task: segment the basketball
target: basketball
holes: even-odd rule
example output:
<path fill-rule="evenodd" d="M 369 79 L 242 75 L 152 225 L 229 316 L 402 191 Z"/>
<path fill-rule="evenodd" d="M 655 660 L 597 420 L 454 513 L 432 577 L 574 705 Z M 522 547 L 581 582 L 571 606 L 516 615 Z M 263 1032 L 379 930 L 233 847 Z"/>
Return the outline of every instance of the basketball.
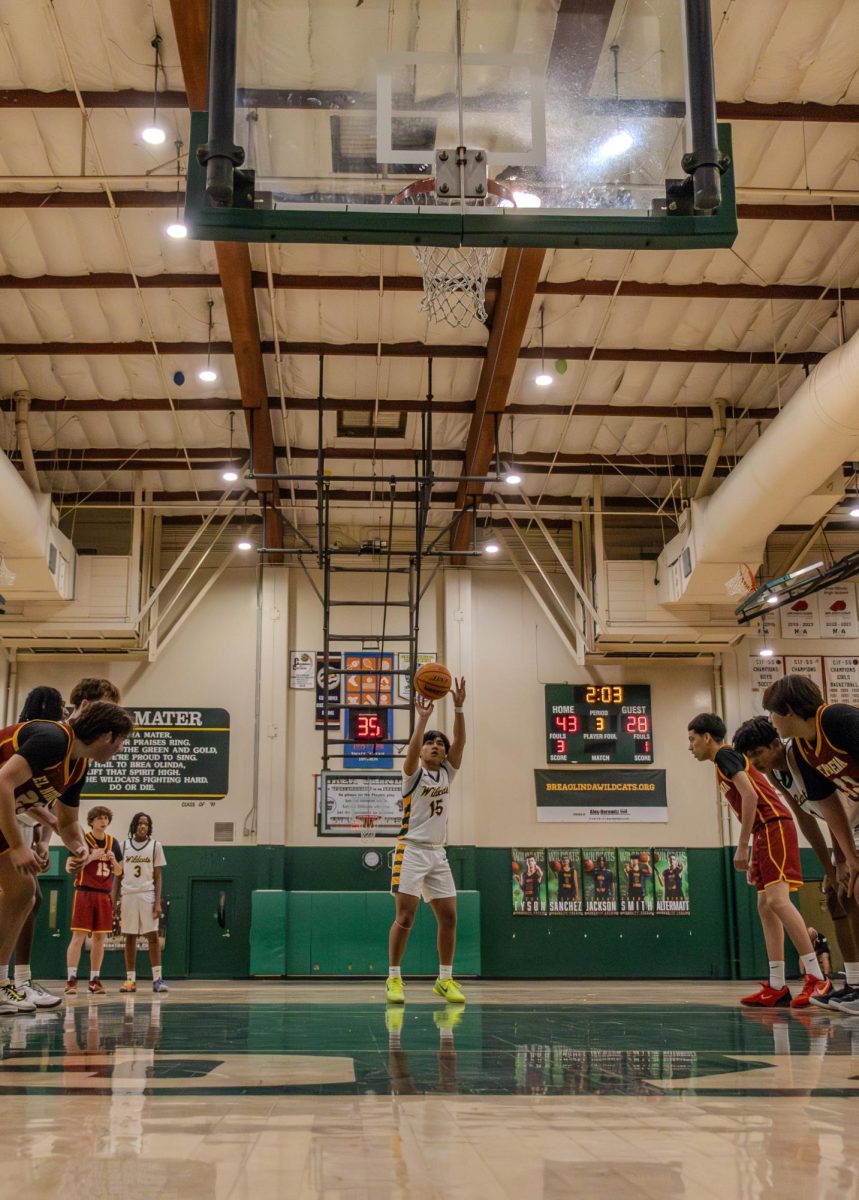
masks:
<path fill-rule="evenodd" d="M 645 864 L 649 863 L 649 852 L 645 851 L 641 851 L 639 857 L 641 863 Z"/>
<path fill-rule="evenodd" d="M 561 864 L 559 860 L 553 860 L 550 862 L 550 866 L 553 872 L 558 873 L 561 869 Z"/>
<path fill-rule="evenodd" d="M 433 701 L 441 698 L 447 694 L 451 687 L 452 681 L 451 673 L 445 666 L 435 663 L 428 663 L 419 667 L 414 676 L 414 682 L 417 692 L 425 698 Z"/>
<path fill-rule="evenodd" d="M 594 871 L 594 864 L 593 860 L 589 859 L 585 859 L 583 863 L 583 870 L 589 873 Z"/>
<path fill-rule="evenodd" d="M 517 874 L 521 872 L 521 864 L 517 861 L 513 860 L 511 866 L 512 864 L 512 873 Z"/>

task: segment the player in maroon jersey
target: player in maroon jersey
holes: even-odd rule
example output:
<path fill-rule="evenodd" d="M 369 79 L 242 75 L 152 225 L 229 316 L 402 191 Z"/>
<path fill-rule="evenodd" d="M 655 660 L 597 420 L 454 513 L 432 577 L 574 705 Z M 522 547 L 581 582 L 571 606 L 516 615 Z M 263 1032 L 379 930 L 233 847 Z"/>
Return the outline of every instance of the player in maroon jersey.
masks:
<path fill-rule="evenodd" d="M 718 714 L 702 713 L 688 724 L 689 750 L 698 761 L 711 761 L 715 765 L 720 792 L 742 824 L 733 863 L 737 870 L 745 871 L 757 891 L 759 915 L 768 952 L 770 977 L 758 992 L 743 998 L 740 1003 L 747 1006 L 800 1008 L 808 1006 L 812 997 L 824 982 L 804 920 L 790 901 L 790 892 L 801 887 L 802 879 L 796 830 L 789 810 L 771 783 L 725 740 L 726 726 Z M 785 983 L 784 944 L 785 931 L 797 950 L 804 975 L 804 989 L 793 999 Z"/>
<path fill-rule="evenodd" d="M 850 801 L 859 803 L 859 708 L 844 704 L 825 704 L 820 690 L 810 678 L 800 675 L 787 675 L 768 687 L 764 694 L 763 703 L 780 738 L 793 738 L 794 755 L 809 797 L 820 811 L 837 841 L 851 870 L 851 881 L 855 897 L 859 901 L 859 857 L 850 825 L 837 795 L 839 791 Z"/>
<path fill-rule="evenodd" d="M 113 816 L 111 810 L 103 806 L 94 806 L 86 816 L 91 831 L 85 835 L 89 854 L 76 873 L 71 924 L 72 937 L 67 950 L 67 978 L 66 994 L 76 995 L 78 967 L 86 935 L 91 935 L 89 993 L 103 995 L 105 990 L 100 979 L 100 971 L 103 960 L 105 939 L 113 926 L 113 907 L 111 894 L 115 889 L 115 881 L 121 874 L 122 849 L 117 839 L 107 832 Z"/>
<path fill-rule="evenodd" d="M 24 921 L 35 900 L 35 876 L 40 868 L 40 858 L 23 842 L 17 816 L 38 807 L 50 810 L 57 818 L 59 834 L 78 868 L 85 861 L 88 851 L 78 819 L 81 792 L 89 760 L 107 762 L 119 751 L 134 728 L 128 713 L 115 705 L 101 702 L 91 705 L 82 715 L 65 722 L 28 721 L 0 730 L 0 1013 L 32 1012 L 36 1006 L 17 991 L 8 976 L 9 960 Z"/>

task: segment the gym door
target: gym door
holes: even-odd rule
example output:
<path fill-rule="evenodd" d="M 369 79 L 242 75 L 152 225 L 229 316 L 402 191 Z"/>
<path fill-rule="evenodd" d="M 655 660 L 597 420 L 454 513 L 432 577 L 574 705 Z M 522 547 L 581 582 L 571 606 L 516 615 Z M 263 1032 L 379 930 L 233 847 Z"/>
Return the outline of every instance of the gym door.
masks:
<path fill-rule="evenodd" d="M 189 976 L 199 978 L 233 978 L 236 974 L 231 929 L 234 912 L 233 880 L 207 880 L 191 880 Z"/>

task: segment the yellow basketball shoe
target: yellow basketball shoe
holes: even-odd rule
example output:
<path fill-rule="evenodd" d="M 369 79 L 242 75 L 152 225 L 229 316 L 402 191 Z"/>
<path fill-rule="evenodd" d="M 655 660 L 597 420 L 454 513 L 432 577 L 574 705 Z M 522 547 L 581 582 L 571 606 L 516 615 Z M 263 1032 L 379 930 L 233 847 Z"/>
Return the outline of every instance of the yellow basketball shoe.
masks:
<path fill-rule="evenodd" d="M 389 976 L 386 981 L 385 990 L 385 996 L 387 1004 L 404 1004 L 405 1000 L 404 987 L 401 976 Z"/>
<path fill-rule="evenodd" d="M 465 997 L 463 993 L 456 982 L 452 979 L 443 980 L 438 978 L 433 986 L 433 992 L 443 998 L 446 1002 L 457 1004 L 465 1003 Z"/>
<path fill-rule="evenodd" d="M 462 1008 L 447 1007 L 440 1010 L 436 1009 L 433 1013 L 433 1019 L 434 1023 L 439 1030 L 451 1030 L 457 1027 L 463 1016 Z"/>
<path fill-rule="evenodd" d="M 396 1007 L 388 1006 L 385 1012 L 385 1024 L 388 1032 L 398 1034 L 402 1030 L 404 1021 L 404 1008 L 399 1006 Z"/>

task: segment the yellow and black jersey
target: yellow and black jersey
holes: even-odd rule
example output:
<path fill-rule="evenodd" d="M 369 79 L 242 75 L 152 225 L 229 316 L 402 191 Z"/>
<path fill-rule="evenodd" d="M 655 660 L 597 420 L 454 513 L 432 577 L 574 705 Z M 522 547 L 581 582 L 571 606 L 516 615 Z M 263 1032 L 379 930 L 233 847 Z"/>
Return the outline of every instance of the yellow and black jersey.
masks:
<path fill-rule="evenodd" d="M 421 764 L 416 772 L 410 775 L 403 774 L 403 821 L 399 837 L 407 842 L 433 847 L 442 847 L 446 841 L 448 810 L 451 785 L 458 771 L 447 762 L 443 762 L 436 774 Z"/>

